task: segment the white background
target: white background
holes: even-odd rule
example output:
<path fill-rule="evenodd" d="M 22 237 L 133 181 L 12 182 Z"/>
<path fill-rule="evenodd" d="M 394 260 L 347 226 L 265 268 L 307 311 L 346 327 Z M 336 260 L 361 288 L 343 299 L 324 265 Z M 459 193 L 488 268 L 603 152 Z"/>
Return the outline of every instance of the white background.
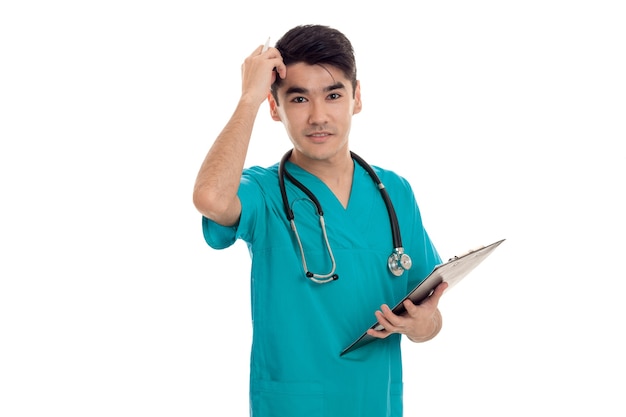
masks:
<path fill-rule="evenodd" d="M 192 187 L 203 156 L 233 110 L 240 90 L 240 66 L 244 58 L 271 35 L 273 44 L 289 27 L 305 23 L 328 24 L 345 32 L 355 45 L 365 109 L 354 120 L 351 144 L 368 162 L 394 169 L 412 182 L 427 227 L 443 258 L 505 237 L 507 242 L 440 302 L 446 324 L 438 338 L 426 344 L 405 344 L 405 415 L 555 416 L 564 415 L 624 416 L 624 353 L 624 213 L 626 78 L 624 13 L 618 1 L 471 1 L 401 2 L 322 1 L 303 3 L 156 1 L 6 1 L 0 7 L 0 343 L 0 416 L 215 416 L 247 416 L 248 368 L 250 336 L 248 254 L 242 242 L 224 251 L 211 250 L 202 239 L 200 219 L 191 202 Z M 248 164 L 272 164 L 290 147 L 281 124 L 271 121 L 265 104 L 259 115 Z"/>

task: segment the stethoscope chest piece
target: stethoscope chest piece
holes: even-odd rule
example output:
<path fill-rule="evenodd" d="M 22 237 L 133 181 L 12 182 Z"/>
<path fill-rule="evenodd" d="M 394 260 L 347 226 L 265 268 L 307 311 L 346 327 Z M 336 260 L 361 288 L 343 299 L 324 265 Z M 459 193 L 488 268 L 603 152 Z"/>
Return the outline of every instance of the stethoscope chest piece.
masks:
<path fill-rule="evenodd" d="M 404 253 L 403 248 L 395 248 L 391 255 L 389 256 L 388 261 L 388 267 L 391 272 L 394 276 L 401 276 L 405 270 L 409 270 L 412 265 L 412 260 L 408 254 Z"/>

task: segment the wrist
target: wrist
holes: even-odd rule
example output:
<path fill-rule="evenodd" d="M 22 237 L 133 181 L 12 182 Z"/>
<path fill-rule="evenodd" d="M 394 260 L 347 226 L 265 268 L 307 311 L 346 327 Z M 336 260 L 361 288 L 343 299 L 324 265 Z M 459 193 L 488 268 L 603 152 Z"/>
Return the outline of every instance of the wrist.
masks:
<path fill-rule="evenodd" d="M 431 331 L 424 336 L 415 337 L 408 335 L 407 336 L 412 342 L 418 343 L 425 342 L 434 338 L 438 334 L 441 329 L 442 325 L 442 318 L 438 309 L 431 318 Z"/>

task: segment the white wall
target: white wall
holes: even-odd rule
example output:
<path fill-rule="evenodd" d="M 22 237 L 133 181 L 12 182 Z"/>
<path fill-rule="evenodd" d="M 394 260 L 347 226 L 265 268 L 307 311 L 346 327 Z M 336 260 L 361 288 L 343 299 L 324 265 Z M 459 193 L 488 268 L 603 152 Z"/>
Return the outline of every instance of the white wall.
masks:
<path fill-rule="evenodd" d="M 392 168 L 412 181 L 428 227 L 444 258 L 478 245 L 508 239 L 486 262 L 442 299 L 445 328 L 434 342 L 404 348 L 406 415 L 448 416 L 461 413 L 482 416 L 623 415 L 624 335 L 623 266 L 626 85 L 624 14 L 616 1 L 417 2 L 408 10 L 402 1 L 378 3 L 322 1 L 306 3 L 225 2 L 218 7 L 201 1 L 154 2 L 132 0 L 100 2 L 7 2 L 0 6 L 0 174 L 2 201 L 0 208 L 0 416 L 207 416 L 232 408 L 230 415 L 247 415 L 248 363 L 250 337 L 248 255 L 243 243 L 224 251 L 211 251 L 202 239 L 199 215 L 191 204 L 192 187 L 201 159 L 231 113 L 238 97 L 241 61 L 270 35 L 275 42 L 288 28 L 305 22 L 334 25 L 352 38 L 356 51 L 365 109 L 354 120 L 351 147 L 371 163 Z M 290 147 L 281 125 L 270 120 L 264 105 L 257 124 L 248 164 L 271 165 Z"/>

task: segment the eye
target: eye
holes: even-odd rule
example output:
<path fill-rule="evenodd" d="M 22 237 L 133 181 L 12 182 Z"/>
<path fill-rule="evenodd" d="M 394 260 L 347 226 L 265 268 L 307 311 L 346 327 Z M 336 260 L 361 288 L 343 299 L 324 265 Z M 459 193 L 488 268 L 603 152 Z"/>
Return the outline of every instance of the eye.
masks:
<path fill-rule="evenodd" d="M 336 100 L 340 98 L 341 98 L 341 94 L 337 93 L 332 93 L 328 95 L 328 98 L 331 100 Z"/>
<path fill-rule="evenodd" d="M 305 97 L 300 96 L 298 97 L 294 97 L 291 101 L 295 103 L 303 103 L 307 101 Z"/>

